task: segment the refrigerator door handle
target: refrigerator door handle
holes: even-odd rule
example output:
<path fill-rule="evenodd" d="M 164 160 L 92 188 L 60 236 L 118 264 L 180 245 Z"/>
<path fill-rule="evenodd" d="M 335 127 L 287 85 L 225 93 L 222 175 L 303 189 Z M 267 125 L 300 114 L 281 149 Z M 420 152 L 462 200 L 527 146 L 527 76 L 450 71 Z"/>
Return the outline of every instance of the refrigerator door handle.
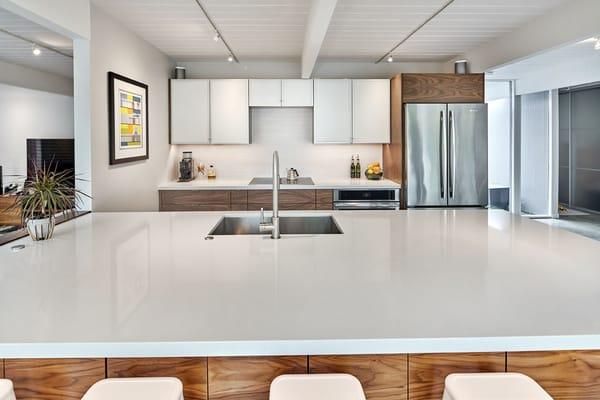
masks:
<path fill-rule="evenodd" d="M 448 140 L 449 144 L 448 161 L 448 168 L 449 170 L 448 175 L 449 193 L 449 197 L 452 198 L 454 197 L 454 183 L 455 175 L 454 177 L 455 168 L 454 164 L 455 160 L 455 130 L 453 112 L 449 110 L 449 129 Z"/>
<path fill-rule="evenodd" d="M 439 149 L 440 181 L 440 191 L 442 200 L 445 196 L 444 183 L 444 164 L 443 162 L 445 150 L 444 147 L 444 112 L 440 110 L 440 115 L 439 138 Z"/>

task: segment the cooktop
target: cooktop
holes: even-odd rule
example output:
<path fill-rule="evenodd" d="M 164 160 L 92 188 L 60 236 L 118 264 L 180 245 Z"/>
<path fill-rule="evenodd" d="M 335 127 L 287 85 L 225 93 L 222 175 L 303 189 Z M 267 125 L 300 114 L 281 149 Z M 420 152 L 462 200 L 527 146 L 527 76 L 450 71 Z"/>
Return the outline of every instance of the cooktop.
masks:
<path fill-rule="evenodd" d="M 314 185 L 314 181 L 309 177 L 300 177 L 293 181 L 288 181 L 287 178 L 280 178 L 280 184 L 301 185 Z M 250 181 L 250 185 L 267 185 L 272 183 L 272 178 L 266 177 L 255 177 Z"/>

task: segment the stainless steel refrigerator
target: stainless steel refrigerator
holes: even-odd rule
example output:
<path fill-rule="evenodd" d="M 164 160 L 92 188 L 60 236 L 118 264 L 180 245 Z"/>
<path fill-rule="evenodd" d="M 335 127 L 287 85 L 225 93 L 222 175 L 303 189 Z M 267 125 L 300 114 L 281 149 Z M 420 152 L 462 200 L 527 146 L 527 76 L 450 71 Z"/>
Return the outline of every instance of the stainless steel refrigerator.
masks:
<path fill-rule="evenodd" d="M 406 104 L 405 109 L 405 121 L 407 168 L 406 194 L 408 207 L 452 207 L 485 206 L 488 202 L 488 153 L 487 104 Z"/>

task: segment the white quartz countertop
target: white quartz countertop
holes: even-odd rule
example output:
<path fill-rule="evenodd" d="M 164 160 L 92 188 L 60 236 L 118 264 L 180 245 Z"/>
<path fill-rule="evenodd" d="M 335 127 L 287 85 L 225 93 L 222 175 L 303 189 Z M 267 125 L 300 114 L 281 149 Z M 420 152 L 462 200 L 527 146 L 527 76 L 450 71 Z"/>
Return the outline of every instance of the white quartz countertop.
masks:
<path fill-rule="evenodd" d="M 166 181 L 158 186 L 158 190 L 263 190 L 272 188 L 271 184 L 257 184 L 249 185 L 252 178 L 238 179 L 219 178 L 211 179 L 201 177 L 189 182 Z M 350 189 L 354 188 L 363 189 L 371 188 L 394 189 L 399 189 L 401 185 L 393 181 L 386 179 L 382 179 L 377 181 L 364 178 L 358 179 L 324 179 L 312 178 L 315 185 L 291 184 L 280 184 L 281 189 Z"/>
<path fill-rule="evenodd" d="M 498 211 L 472 210 L 413 210 L 399 211 L 332 212 L 344 234 L 323 236 L 286 236 L 277 241 L 261 236 L 234 236 L 203 239 L 224 213 L 93 213 L 57 226 L 53 240 L 34 243 L 28 237 L 0 248 L 0 358 L 23 357 L 94 357 L 405 353 L 424 352 L 466 352 L 566 349 L 600 349 L 600 243 L 544 224 Z M 26 244 L 22 251 L 12 252 L 11 245 Z"/>

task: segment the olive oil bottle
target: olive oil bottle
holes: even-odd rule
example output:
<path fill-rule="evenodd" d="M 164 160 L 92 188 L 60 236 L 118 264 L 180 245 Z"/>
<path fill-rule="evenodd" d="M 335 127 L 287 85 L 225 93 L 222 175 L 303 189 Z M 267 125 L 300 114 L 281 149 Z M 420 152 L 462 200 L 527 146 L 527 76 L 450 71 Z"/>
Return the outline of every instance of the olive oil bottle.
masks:
<path fill-rule="evenodd" d="M 351 178 L 355 178 L 356 172 L 356 168 L 354 155 L 353 154 L 352 158 L 350 170 L 350 176 Z"/>
<path fill-rule="evenodd" d="M 356 157 L 355 174 L 355 178 L 361 179 L 361 167 L 359 155 L 357 153 Z"/>

